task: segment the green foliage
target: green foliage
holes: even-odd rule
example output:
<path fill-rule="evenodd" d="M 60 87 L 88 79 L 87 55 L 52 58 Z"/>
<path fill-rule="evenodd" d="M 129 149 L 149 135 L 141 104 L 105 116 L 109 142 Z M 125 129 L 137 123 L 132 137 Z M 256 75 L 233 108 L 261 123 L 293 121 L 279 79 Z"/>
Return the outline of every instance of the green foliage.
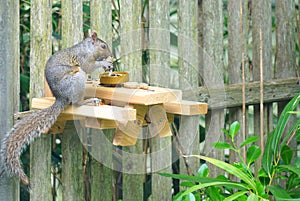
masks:
<path fill-rule="evenodd" d="M 196 157 L 222 169 L 228 174 L 237 177 L 240 183 L 221 175 L 216 178 L 209 177 L 209 170 L 207 165 L 203 164 L 198 171 L 198 175 L 194 176 L 190 176 L 177 174 L 159 173 L 161 175 L 187 181 L 180 184 L 187 189 L 178 193 L 173 200 L 183 201 L 188 200 L 203 200 L 207 201 L 214 200 L 222 200 L 229 201 L 233 200 L 244 201 L 255 201 L 274 200 L 278 201 L 283 200 L 300 201 L 300 195 L 299 191 L 300 187 L 300 157 L 295 157 L 295 151 L 289 147 L 289 142 L 294 138 L 299 141 L 300 120 L 299 119 L 289 130 L 285 129 L 291 115 L 296 114 L 295 110 L 299 104 L 300 98 L 300 94 L 298 94 L 285 107 L 279 119 L 278 124 L 274 131 L 267 137 L 267 141 L 262 158 L 262 165 L 256 176 L 253 171 L 255 164 L 257 167 L 256 161 L 261 157 L 261 148 L 253 144 L 258 138 L 255 136 L 247 138 L 240 146 L 236 145 L 234 140 L 237 136 L 240 126 L 239 122 L 233 122 L 228 130 L 223 130 L 226 135 L 230 138 L 231 143 L 223 142 L 218 142 L 213 145 L 218 149 L 229 149 L 237 154 L 241 160 L 237 163 L 231 164 L 209 157 L 198 155 L 192 155 L 187 157 Z M 241 154 L 241 149 L 248 145 L 245 159 Z"/>

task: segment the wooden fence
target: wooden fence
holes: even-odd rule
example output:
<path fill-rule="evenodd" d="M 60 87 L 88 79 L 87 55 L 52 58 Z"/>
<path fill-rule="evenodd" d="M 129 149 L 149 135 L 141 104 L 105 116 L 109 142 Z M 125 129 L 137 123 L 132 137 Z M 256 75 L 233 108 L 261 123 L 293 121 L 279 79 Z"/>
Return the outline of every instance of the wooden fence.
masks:
<path fill-rule="evenodd" d="M 265 136 L 274 128 L 274 118 L 277 118 L 287 101 L 300 91 L 298 75 L 299 71 L 297 44 L 299 45 L 299 14 L 294 0 L 277 0 L 253 1 L 235 0 L 226 1 L 218 0 L 181 0 L 141 1 L 121 0 L 119 5 L 113 0 L 90 0 L 90 29 L 98 32 L 101 38 L 112 47 L 114 36 L 112 28 L 112 10 L 118 9 L 120 42 L 115 51 L 121 59 L 121 70 L 130 71 L 132 80 L 170 88 L 176 86 L 183 90 L 184 98 L 200 101 L 208 101 L 210 109 L 201 125 L 201 129 L 205 128 L 205 145 L 200 149 L 199 121 L 204 117 L 194 116 L 180 116 L 179 139 L 184 149 L 185 154 L 203 154 L 220 159 L 224 159 L 224 153 L 212 148 L 212 143 L 224 139 L 221 129 L 225 127 L 225 117 L 228 113 L 227 123 L 237 120 L 241 122 L 245 129 L 241 131 L 239 141 L 250 135 L 257 135 L 261 138 L 259 144 L 263 144 Z M 57 170 L 51 165 L 51 152 L 55 145 L 52 135 L 44 135 L 30 146 L 30 180 L 31 186 L 30 201 L 55 200 L 60 196 L 64 200 L 129 200 L 172 200 L 172 191 L 178 191 L 178 182 L 146 170 L 166 163 L 170 164 L 160 171 L 165 172 L 196 173 L 201 163 L 194 158 L 184 161 L 181 156 L 172 170 L 172 156 L 177 155 L 175 151 L 160 156 L 159 160 L 149 159 L 145 145 L 150 144 L 151 152 L 159 151 L 172 143 L 173 137 L 139 140 L 135 146 L 123 147 L 122 151 L 134 154 L 144 154 L 144 160 L 135 160 L 115 154 L 120 148 L 101 147 L 100 153 L 110 156 L 111 163 L 118 163 L 119 172 L 102 164 L 88 156 L 76 132 L 100 133 L 95 129 L 78 131 L 70 121 L 61 136 L 62 170 L 57 174 L 62 176 L 59 181 L 50 174 Z M 0 129 L 1 137 L 13 126 L 13 113 L 18 111 L 19 73 L 19 4 L 14 1 L 0 1 L 0 53 L 1 83 L 0 108 L 1 114 Z M 44 73 L 45 63 L 52 53 L 52 0 L 31 0 L 30 33 L 31 44 L 30 55 L 30 98 L 46 96 Z M 62 24 L 62 48 L 68 47 L 83 39 L 83 13 L 82 0 L 61 0 Z M 18 200 L 20 192 L 18 182 L 6 178 L 0 184 L 0 195 L 2 200 Z M 170 66 L 170 60 L 174 54 L 177 58 L 179 76 L 172 82 L 174 78 Z M 264 81 L 264 102 L 263 117 L 260 108 L 260 85 L 261 75 Z M 177 48 L 175 53 L 170 41 L 174 39 L 170 31 L 175 21 Z M 176 17 L 169 15 L 171 6 L 178 8 Z M 145 174 L 128 174 L 134 168 L 141 170 Z M 210 166 L 210 175 L 217 175 L 219 170 Z M 109 130 L 104 132 L 108 139 L 112 139 L 113 131 Z M 144 52 L 148 52 L 147 62 L 143 64 Z M 230 154 L 229 162 L 236 161 L 236 156 Z M 190 171 L 186 169 L 187 163 Z"/>

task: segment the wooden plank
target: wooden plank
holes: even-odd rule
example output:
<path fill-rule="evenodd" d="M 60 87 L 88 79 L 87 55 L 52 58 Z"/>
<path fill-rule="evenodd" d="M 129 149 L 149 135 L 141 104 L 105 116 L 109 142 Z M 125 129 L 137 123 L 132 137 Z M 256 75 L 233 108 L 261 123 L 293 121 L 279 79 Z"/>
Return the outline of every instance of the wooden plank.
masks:
<path fill-rule="evenodd" d="M 93 129 L 91 131 L 91 147 L 89 153 L 92 158 L 91 163 L 91 201 L 103 201 L 112 200 L 113 195 L 112 194 L 113 185 L 112 181 L 113 171 L 112 163 L 113 159 L 112 150 L 112 144 L 111 144 L 113 136 L 113 130 L 106 130 L 102 131 Z"/>
<path fill-rule="evenodd" d="M 30 148 L 30 185 L 31 189 L 37 190 L 30 194 L 30 200 L 41 200 L 41 198 L 46 201 L 50 201 L 53 200 L 51 192 L 52 192 L 51 179 L 51 165 L 52 139 L 52 135 L 42 135 L 40 138 L 31 143 Z"/>
<path fill-rule="evenodd" d="M 102 1 L 96 0 L 90 0 L 90 21 L 91 25 L 90 29 L 97 32 L 98 33 L 98 37 L 105 41 L 108 45 L 109 46 L 111 51 L 113 51 L 112 42 L 113 37 L 112 33 L 112 29 L 111 26 L 107 26 L 112 24 L 112 5 L 111 0 L 100 0 Z M 102 70 L 104 69 L 97 69 L 95 72 L 91 73 L 91 78 L 95 78 L 99 79 L 99 73 L 104 71 Z"/>
<path fill-rule="evenodd" d="M 191 101 L 187 101 L 183 100 L 181 101 L 167 102 L 163 104 L 165 109 L 167 113 L 176 114 L 186 115 L 189 116 L 193 115 L 206 114 L 208 110 L 208 105 L 207 103 L 203 103 Z"/>
<path fill-rule="evenodd" d="M 193 89 L 199 87 L 199 66 L 198 53 L 199 49 L 198 44 L 198 29 L 197 25 L 198 19 L 198 0 L 191 0 L 189 1 L 178 1 L 178 62 L 179 70 L 178 68 L 179 76 L 179 85 L 180 89 L 184 89 L 189 88 Z M 182 154 L 200 154 L 199 129 L 199 115 L 192 116 L 180 116 L 179 134 L 178 138 L 182 148 Z M 190 169 L 194 173 L 196 173 L 200 165 L 199 160 L 192 158 L 188 160 L 183 159 L 180 155 L 180 174 L 190 174 L 192 173 L 186 170 Z M 189 97 L 185 97 L 189 100 L 193 101 L 194 95 Z"/>
<path fill-rule="evenodd" d="M 19 44 L 19 9 L 19 1 L 1 1 L 0 4 L 1 21 L 0 24 L 0 45 L 1 43 L 0 52 L 0 68 L 1 72 L 0 77 L 0 111 L 2 115 L 0 119 L 0 140 L 1 143 L 6 134 L 12 127 L 14 123 L 13 118 L 13 113 L 19 110 L 19 96 L 20 86 L 19 82 L 20 78 L 19 71 L 20 73 L 19 65 L 20 61 Z M 13 200 L 17 201 L 20 200 L 20 191 L 19 180 L 15 178 L 8 177 L 5 173 L 1 178 L 0 187 L 0 194 L 1 200 Z M 2 142 L 0 147 L 2 148 Z"/>
<path fill-rule="evenodd" d="M 121 0 L 120 3 L 120 32 L 121 64 L 122 70 L 128 71 L 130 75 L 130 79 L 139 82 L 143 82 L 142 71 L 142 43 L 141 39 L 144 32 L 142 28 L 141 19 L 142 1 L 135 1 L 134 3 L 130 0 Z M 143 140 L 137 140 L 137 143 L 133 146 L 128 147 L 124 147 L 123 151 L 122 160 L 122 170 L 123 174 L 122 193 L 123 193 L 122 200 L 126 201 L 137 200 L 143 200 L 144 195 L 143 188 L 143 179 L 144 177 L 142 173 L 144 168 L 143 161 L 145 160 L 133 156 L 138 155 L 143 155 Z M 128 98 L 124 100 L 128 103 Z"/>
<path fill-rule="evenodd" d="M 83 131 L 78 129 L 78 134 L 73 121 L 68 121 L 65 127 L 64 133 L 61 138 L 62 160 L 62 176 L 63 200 L 82 201 L 84 200 L 83 169 L 83 153 L 82 155 L 83 148 L 80 140 L 78 135 Z"/>
<path fill-rule="evenodd" d="M 254 0 L 252 4 L 252 10 L 253 14 L 252 21 L 253 52 L 253 81 L 259 81 L 261 76 L 261 72 L 260 71 L 262 66 L 263 80 L 269 80 L 274 79 L 274 70 L 272 60 L 272 8 L 272 1 L 270 0 L 264 1 Z M 258 135 L 259 139 L 256 143 L 261 149 L 263 153 L 264 148 L 266 136 L 273 130 L 273 110 L 272 103 L 268 103 L 263 105 L 263 114 L 261 114 L 261 106 L 258 104 L 254 105 L 254 135 Z M 255 170 L 256 175 L 260 169 L 262 161 L 260 157 L 256 162 Z M 263 120 L 261 123 L 261 115 L 265 115 L 264 116 Z M 263 130 L 260 129 L 263 128 Z"/>
<path fill-rule="evenodd" d="M 152 105 L 154 106 L 150 106 L 148 111 L 147 113 L 147 117 L 150 122 L 148 126 L 149 130 L 150 138 L 157 136 L 161 137 L 168 137 L 172 136 L 172 131 L 171 131 L 167 116 L 166 111 L 163 106 L 164 105 Z"/>
<path fill-rule="evenodd" d="M 194 90 L 187 90 L 183 91 L 184 96 L 187 96 L 197 94 L 199 98 L 198 101 L 203 102 L 208 102 L 209 109 L 226 108 L 234 107 L 242 105 L 242 84 L 231 84 L 233 85 L 224 86 L 224 88 L 210 87 L 211 88 L 204 87 L 200 87 Z M 298 78 L 288 78 L 286 79 L 280 79 L 270 80 L 264 81 L 264 102 L 267 103 L 277 101 L 289 100 L 300 92 L 300 87 Z M 259 104 L 259 82 L 252 82 L 246 84 L 246 104 L 248 105 Z M 213 98 L 209 99 L 211 94 L 213 94 Z"/>
<path fill-rule="evenodd" d="M 248 13 L 247 6 L 247 1 L 234 0 L 226 3 L 228 3 L 228 7 L 227 5 L 229 15 L 228 16 L 228 79 L 228 84 L 241 84 L 244 78 L 244 82 L 249 75 L 246 73 L 245 69 L 249 69 L 245 65 L 246 61 L 242 61 L 247 57 L 247 33 L 248 35 L 247 26 L 247 17 Z M 242 116 L 244 111 L 246 114 L 246 109 L 241 106 L 236 108 L 229 108 L 229 124 L 235 121 L 239 121 L 242 129 L 245 128 L 245 119 L 246 115 Z M 239 145 L 244 141 L 246 133 L 241 129 L 238 134 L 239 138 L 235 138 L 235 143 Z M 230 163 L 234 162 L 239 160 L 238 156 L 235 152 L 231 151 L 229 153 L 229 159 Z M 245 152 L 245 148 L 240 152 L 244 156 Z M 226 136 L 228 142 L 232 140 Z"/>
<path fill-rule="evenodd" d="M 223 58 L 223 0 L 207 0 L 201 2 L 201 17 L 203 22 L 203 26 L 197 28 L 202 29 L 202 34 L 201 39 L 202 43 L 200 44 L 203 49 L 199 50 L 202 52 L 202 57 L 199 59 L 202 61 L 200 65 L 201 69 L 200 71 L 204 81 L 204 85 L 218 88 L 222 88 L 224 85 L 223 77 L 224 73 Z M 212 150 L 212 143 L 213 143 L 219 140 L 224 141 L 222 130 L 220 129 L 224 127 L 224 110 L 210 110 L 205 117 L 205 144 L 203 149 L 203 153 L 208 156 L 216 159 L 223 160 L 224 156 L 223 152 L 219 150 Z M 220 174 L 222 172 L 217 168 L 208 164 L 210 171 L 210 176 L 214 177 Z M 211 94 L 213 98 L 215 98 L 215 94 Z"/>
<path fill-rule="evenodd" d="M 103 119 L 99 119 L 91 118 L 87 117 L 85 123 L 85 127 L 89 128 L 102 129 L 112 129 L 117 127 L 117 125 L 116 121 Z"/>
<path fill-rule="evenodd" d="M 295 1 L 289 0 L 285 1 L 275 0 L 275 11 L 276 33 L 276 48 L 275 53 L 276 51 L 275 58 L 276 58 L 275 63 L 275 77 L 282 79 L 292 77 L 299 77 L 300 67 L 296 62 L 296 58 L 297 56 L 295 47 L 296 47 L 295 35 L 296 31 L 295 22 Z M 293 125 L 297 121 L 297 117 L 294 115 L 292 115 L 289 120 L 286 126 L 285 131 L 287 132 Z M 285 101 L 281 101 L 277 103 L 278 107 L 278 115 L 279 117 L 288 102 L 287 100 Z M 296 150 L 298 146 L 297 140 L 292 140 L 289 145 L 292 150 Z"/>
<path fill-rule="evenodd" d="M 149 1 L 149 34 L 148 32 L 149 39 L 147 42 L 149 54 L 149 63 L 146 72 L 149 73 L 149 81 L 150 85 L 166 87 L 170 88 L 170 48 L 170 8 L 168 0 L 162 0 L 160 1 Z M 150 139 L 151 161 L 151 171 L 152 175 L 151 182 L 151 186 L 152 194 L 150 200 L 172 200 L 172 181 L 170 178 L 162 177 L 154 173 L 155 171 L 172 172 L 171 162 L 172 164 L 172 150 L 166 148 L 171 148 L 171 136 L 172 134 L 170 130 L 169 123 L 166 119 L 166 115 L 164 110 L 159 104 L 154 106 L 150 106 L 150 109 L 148 113 L 151 123 L 149 126 Z M 159 130 L 159 136 L 165 136 L 161 138 L 156 135 Z M 159 114 L 155 114 L 157 110 Z M 153 117 L 151 117 L 151 113 L 153 113 Z"/>
<path fill-rule="evenodd" d="M 134 105 L 133 107 L 137 110 L 136 119 L 136 121 L 129 121 L 125 124 L 121 123 L 118 123 L 118 128 L 113 140 L 113 144 L 117 146 L 130 146 L 135 145 L 138 139 L 137 139 L 144 122 L 146 114 L 148 110 L 148 106 L 140 105 Z"/>
<path fill-rule="evenodd" d="M 78 135 L 82 135 L 83 129 L 77 131 L 74 126 L 73 122 L 67 122 L 62 138 L 61 147 L 62 145 L 62 183 L 63 189 L 62 196 L 63 200 L 82 201 L 84 200 L 84 194 L 83 171 L 83 152 L 82 145 L 79 139 Z M 83 26 L 83 4 L 82 0 L 61 0 L 62 24 L 62 48 L 72 47 L 71 46 L 79 42 L 83 39 L 83 34 L 82 30 Z"/>
<path fill-rule="evenodd" d="M 101 99 L 105 99 L 112 100 L 112 102 L 117 101 L 134 104 L 149 105 L 164 103 L 164 102 L 177 101 L 182 99 L 182 94 L 181 90 L 172 89 L 157 87 L 152 87 L 154 86 L 149 87 L 149 90 L 137 89 L 122 88 L 114 87 L 106 87 L 98 86 L 94 84 L 86 84 L 86 92 L 85 97 L 96 97 Z M 96 86 L 96 91 L 95 89 Z"/>
<path fill-rule="evenodd" d="M 80 116 L 97 118 L 111 120 L 117 120 L 123 122 L 131 121 L 136 119 L 136 111 L 135 109 L 127 108 L 121 108 L 121 107 L 105 105 L 95 106 L 94 106 L 83 105 L 78 107 L 76 106 L 70 106 L 66 108 L 63 112 L 63 114 L 67 114 L 75 116 Z M 53 104 L 55 99 L 51 97 L 47 97 L 49 98 L 34 98 L 33 100 L 32 107 L 36 109 L 41 109 L 46 108 L 52 105 Z"/>
<path fill-rule="evenodd" d="M 41 1 L 31 1 L 30 22 L 30 48 L 30 101 L 32 104 L 32 97 L 41 97 L 45 96 L 45 90 L 46 84 L 44 72 L 48 58 L 52 55 L 52 1 L 43 0 Z M 30 199 L 34 201 L 38 201 L 42 198 L 47 201 L 52 200 L 51 169 L 51 136 L 43 136 L 42 138 L 38 138 L 30 147 L 30 182 L 32 189 Z"/>

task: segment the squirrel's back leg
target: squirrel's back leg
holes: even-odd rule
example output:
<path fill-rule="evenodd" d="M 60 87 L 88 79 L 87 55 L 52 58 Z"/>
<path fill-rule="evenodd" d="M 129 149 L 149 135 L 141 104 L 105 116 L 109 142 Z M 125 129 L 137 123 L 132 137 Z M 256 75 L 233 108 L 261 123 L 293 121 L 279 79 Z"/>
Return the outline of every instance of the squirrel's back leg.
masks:
<path fill-rule="evenodd" d="M 79 67 L 61 66 L 57 66 L 57 68 L 66 68 L 71 69 L 68 71 L 62 76 L 58 78 L 53 76 L 50 73 L 47 77 L 47 81 L 52 84 L 50 85 L 49 83 L 51 90 L 56 98 L 64 99 L 66 102 L 66 104 L 71 104 L 69 103 L 75 104 L 82 101 L 84 97 L 85 86 L 86 76 L 85 72 Z"/>

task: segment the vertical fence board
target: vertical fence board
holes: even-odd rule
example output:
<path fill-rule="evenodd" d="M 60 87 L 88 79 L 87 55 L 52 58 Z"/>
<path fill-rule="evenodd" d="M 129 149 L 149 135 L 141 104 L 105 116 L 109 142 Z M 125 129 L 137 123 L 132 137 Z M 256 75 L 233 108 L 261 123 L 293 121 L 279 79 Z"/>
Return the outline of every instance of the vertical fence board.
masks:
<path fill-rule="evenodd" d="M 169 7 L 169 0 L 164 0 L 162 1 L 149 1 L 149 40 L 148 45 L 150 61 L 150 68 L 149 66 L 150 74 L 150 84 L 158 86 L 168 87 L 170 83 L 170 32 L 169 28 L 170 24 L 169 13 L 170 12 Z"/>
<path fill-rule="evenodd" d="M 242 1 L 242 5 L 240 0 L 236 0 L 232 1 L 228 1 L 228 46 L 229 44 L 228 51 L 228 84 L 238 84 L 242 83 L 242 52 L 246 53 L 246 48 L 245 48 L 247 40 L 247 36 L 243 34 L 248 33 L 245 31 L 247 24 L 246 17 L 248 13 L 248 10 L 246 10 L 244 4 L 248 5 L 248 1 Z M 242 128 L 243 124 L 243 112 L 241 107 L 229 109 L 229 123 L 236 121 L 240 122 Z M 246 133 L 242 134 L 242 129 L 235 140 L 236 145 L 240 145 L 244 139 L 243 140 L 243 135 L 246 135 Z M 239 161 L 238 156 L 234 152 L 230 152 L 229 159 L 230 162 Z M 244 155 L 244 153 L 241 154 Z"/>
<path fill-rule="evenodd" d="M 143 197 L 144 192 L 143 187 L 143 182 L 144 176 L 142 173 L 144 169 L 144 159 L 142 159 L 143 151 L 143 141 L 138 139 L 136 145 L 128 147 L 123 147 L 123 159 L 122 163 L 123 167 L 122 171 L 123 173 L 123 199 L 121 199 L 125 201 L 138 200 L 143 200 L 144 195 Z M 140 134 L 142 134 L 142 128 Z"/>
<path fill-rule="evenodd" d="M 141 28 L 142 25 L 141 20 L 141 1 L 137 1 L 134 3 L 129 0 L 121 0 L 120 3 L 120 20 L 121 26 L 120 24 L 121 29 L 120 34 L 121 54 L 122 70 L 128 71 L 130 76 L 130 80 L 140 82 L 142 82 L 142 35 L 144 31 Z"/>
<path fill-rule="evenodd" d="M 299 76 L 300 67 L 296 65 L 295 37 L 295 18 L 294 20 L 295 12 L 295 1 L 291 0 L 284 1 L 276 0 L 275 3 L 275 11 L 276 33 L 276 39 L 275 62 L 275 78 L 284 78 L 295 77 Z M 297 117 L 292 116 L 291 117 L 284 131 L 288 131 L 295 122 Z M 279 116 L 287 103 L 287 100 L 282 102 L 278 102 L 278 114 Z M 292 140 L 290 144 L 291 148 L 296 150 L 297 146 L 296 140 Z"/>
<path fill-rule="evenodd" d="M 63 194 L 62 196 L 64 201 L 70 201 L 68 200 L 77 201 L 83 201 L 84 199 L 83 171 L 83 151 L 81 142 L 76 131 L 74 121 L 68 121 L 65 126 L 64 132 L 61 139 L 62 140 L 61 144 L 62 156 L 62 178 Z"/>
<path fill-rule="evenodd" d="M 275 74 L 276 78 L 281 78 L 296 77 L 295 67 L 296 69 L 296 65 L 295 57 L 296 59 L 295 44 L 295 34 L 294 36 L 295 24 L 294 18 L 295 10 L 295 4 L 293 0 L 285 0 L 287 1 L 275 0 L 275 11 L 276 33 L 276 37 L 275 68 Z"/>
<path fill-rule="evenodd" d="M 121 61 L 123 66 L 123 70 L 128 71 L 130 76 L 130 80 L 140 82 L 142 81 L 142 62 L 141 58 L 142 54 L 142 44 L 141 42 L 143 31 L 141 28 L 141 10 L 142 8 L 141 1 L 137 1 L 133 4 L 131 0 L 121 0 L 120 3 L 120 19 L 121 25 L 120 40 L 121 46 Z M 138 140 L 135 146 L 123 147 L 123 150 L 126 156 L 123 155 L 122 161 L 123 169 L 123 201 L 138 200 L 143 200 L 143 174 L 131 174 L 137 172 L 142 173 L 144 168 L 144 160 L 140 160 L 138 156 L 142 154 L 143 150 L 143 140 Z M 136 157 L 133 155 L 137 155 Z"/>
<path fill-rule="evenodd" d="M 170 21 L 169 16 L 169 1 L 167 0 L 162 1 L 149 1 L 149 43 L 148 50 L 149 48 L 150 66 L 149 68 L 150 72 L 150 84 L 153 85 L 165 87 L 168 87 L 170 82 L 170 36 L 169 25 Z M 172 172 L 171 166 L 172 162 L 171 141 L 171 137 L 167 137 L 161 138 L 158 135 L 151 139 L 151 170 L 153 171 Z M 157 174 L 152 174 L 151 185 L 152 183 L 152 200 L 172 200 L 172 178 L 163 177 Z M 160 159 L 164 158 L 164 160 Z"/>
<path fill-rule="evenodd" d="M 262 54 L 263 72 L 263 76 L 264 80 L 269 80 L 273 78 L 272 54 L 272 6 L 272 0 L 264 1 L 256 0 L 252 2 L 252 26 L 253 48 L 253 81 L 260 81 L 260 65 L 261 61 L 260 56 L 260 46 L 262 46 Z M 254 105 L 254 134 L 259 136 L 258 144 L 263 150 L 264 138 L 265 137 L 261 138 L 260 133 L 260 127 L 262 122 L 260 122 L 260 105 Z M 264 134 L 268 134 L 272 129 L 272 123 L 273 125 L 272 115 L 273 113 L 272 104 L 265 104 L 263 110 L 265 117 L 263 124 L 264 124 Z M 261 160 L 257 160 L 257 167 L 261 167 Z M 260 31 L 262 34 L 262 39 L 260 36 Z"/>
<path fill-rule="evenodd" d="M 30 62 L 30 97 L 43 97 L 45 94 L 45 81 L 44 72 L 47 60 L 51 56 L 52 50 L 51 36 L 52 32 L 52 5 L 51 1 L 45 0 L 41 1 L 31 1 L 31 13 L 30 17 L 31 23 L 30 31 L 31 39 Z M 31 201 L 38 200 L 43 200 L 48 201 L 52 200 L 51 191 L 51 135 L 46 135 L 39 138 L 30 145 L 30 181 L 32 189 L 30 197 Z"/>
<path fill-rule="evenodd" d="M 112 9 L 111 0 L 105 0 L 101 1 L 97 0 L 91 0 L 90 3 L 90 14 L 91 22 L 90 20 L 91 26 L 91 30 L 97 32 L 99 38 L 103 40 L 107 43 L 111 50 L 112 50 L 112 30 L 111 26 L 112 22 Z M 98 69 L 90 75 L 94 78 L 99 78 L 99 74 L 102 70 L 103 69 Z"/>
<path fill-rule="evenodd" d="M 92 128 L 91 135 L 91 151 L 90 153 L 93 158 L 91 162 L 91 201 L 101 201 L 112 200 L 112 186 L 113 188 L 112 179 L 113 174 L 112 167 L 112 140 L 113 134 L 112 130 L 103 130 L 103 132 L 98 132 L 100 131 Z"/>
<path fill-rule="evenodd" d="M 202 1 L 202 10 L 203 32 L 202 39 L 203 56 L 201 66 L 203 69 L 203 78 L 209 83 L 203 83 L 206 85 L 223 87 L 223 80 L 219 78 L 219 74 L 223 76 L 222 55 L 222 47 L 223 41 L 222 28 L 223 26 L 222 1 L 218 0 L 216 1 Z M 208 156 L 222 160 L 224 156 L 224 152 L 212 148 L 212 143 L 213 143 L 219 140 L 223 141 L 223 135 L 220 129 L 224 127 L 224 112 L 221 108 L 221 110 L 210 110 L 206 116 L 206 132 L 204 152 Z M 215 176 L 218 174 L 219 170 L 214 167 L 209 165 L 210 171 L 211 176 Z"/>
<path fill-rule="evenodd" d="M 84 199 L 83 170 L 83 154 L 82 145 L 80 141 L 74 123 L 68 122 L 65 128 L 65 130 L 62 136 L 62 173 L 63 195 L 63 200 L 73 200 L 75 201 Z M 82 0 L 62 0 L 62 39 L 62 44 L 63 48 L 69 47 L 77 43 L 83 39 L 83 33 L 82 29 L 83 25 L 82 12 L 83 14 Z"/>
<path fill-rule="evenodd" d="M 179 67 L 178 71 L 179 73 L 179 85 L 181 89 L 192 89 L 198 87 L 198 76 L 199 72 L 198 67 L 198 26 L 197 28 L 198 22 L 198 1 L 184 1 L 182 0 L 178 2 L 178 55 L 179 59 L 178 63 Z M 179 133 L 178 139 L 182 149 L 183 154 L 199 154 L 200 150 L 199 131 L 199 115 L 193 116 L 180 116 Z M 199 160 L 195 158 L 191 158 L 185 159 L 187 163 L 184 163 L 183 157 L 180 160 L 180 173 L 187 173 L 188 169 L 194 173 L 198 171 L 199 165 Z M 195 99 L 195 97 L 183 97 L 186 99 L 191 100 Z"/>
<path fill-rule="evenodd" d="M 1 72 L 0 77 L 0 110 L 1 114 L 0 123 L 0 141 L 6 136 L 6 134 L 11 128 L 13 124 L 13 116 L 14 112 L 18 111 L 19 94 L 17 93 L 19 90 L 19 58 L 20 56 L 18 44 L 19 45 L 19 1 L 0 1 L 0 44 L 1 42 L 0 51 L 0 68 Z M 1 200 L 11 200 L 18 201 L 20 198 L 19 184 L 19 180 L 10 178 L 5 175 L 0 179 L 0 194 Z"/>
<path fill-rule="evenodd" d="M 92 158 L 96 151 L 99 155 L 92 159 L 91 166 L 91 173 L 92 177 L 91 182 L 91 201 L 106 200 L 112 200 L 112 186 L 113 188 L 112 180 L 113 172 L 112 167 L 108 167 L 100 163 L 97 159 L 105 157 L 105 159 L 107 162 L 112 164 L 112 148 L 111 144 L 105 144 L 101 144 L 102 148 L 99 147 L 99 144 L 95 143 L 96 141 L 92 140 Z M 112 30 L 111 26 L 112 22 L 112 6 L 110 0 L 100 1 L 95 0 L 91 0 L 90 4 L 91 10 L 91 30 L 98 32 L 98 37 L 105 41 L 112 51 Z M 113 130 L 103 130 L 102 132 L 96 129 L 92 129 L 92 139 L 94 135 L 97 139 L 100 138 L 95 135 L 100 135 L 107 136 L 111 139 L 113 134 Z M 99 78 L 99 72 L 98 70 L 91 74 L 93 78 Z"/>
<path fill-rule="evenodd" d="M 202 68 L 204 81 L 206 82 L 205 85 L 213 86 L 217 86 L 221 89 L 223 86 L 223 66 L 222 62 L 223 48 L 223 19 L 222 0 L 208 0 L 206 1 L 202 1 L 202 5 L 201 15 L 202 19 L 203 27 L 199 27 L 202 31 L 202 39 L 201 37 L 203 55 L 200 67 Z M 218 159 L 223 160 L 224 158 L 224 154 L 222 151 L 212 148 L 212 143 L 213 143 L 219 140 L 223 141 L 223 134 L 221 130 L 224 126 L 224 110 L 209 110 L 205 120 L 206 132 L 204 151 L 203 151 L 205 155 Z M 208 164 L 209 166 L 211 176 L 216 176 L 221 171 L 215 167 Z M 210 94 L 212 97 L 213 99 L 213 94 Z"/>

